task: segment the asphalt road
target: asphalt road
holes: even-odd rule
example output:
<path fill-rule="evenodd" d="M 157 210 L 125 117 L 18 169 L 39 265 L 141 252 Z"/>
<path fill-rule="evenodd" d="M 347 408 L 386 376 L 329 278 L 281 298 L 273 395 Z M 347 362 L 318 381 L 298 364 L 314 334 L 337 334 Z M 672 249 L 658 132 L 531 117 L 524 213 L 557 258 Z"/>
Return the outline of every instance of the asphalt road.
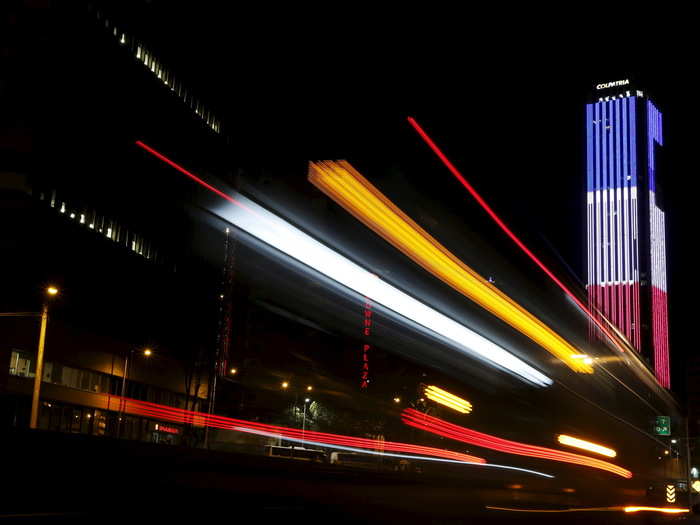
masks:
<path fill-rule="evenodd" d="M 214 452 L 77 435 L 7 431 L 2 434 L 6 438 L 5 483 L 0 500 L 0 520 L 6 522 L 121 523 L 152 523 L 163 525 L 209 521 L 288 524 L 384 523 L 409 524 L 553 523 L 560 524 L 700 523 L 700 519 L 641 514 L 630 515 L 617 511 L 573 512 L 518 512 L 486 508 L 490 506 L 548 509 L 564 508 L 566 503 L 544 492 L 520 492 L 515 500 L 512 491 L 504 489 L 502 479 L 484 477 L 475 479 L 459 475 L 408 475 L 392 472 L 375 472 L 269 457 Z"/>

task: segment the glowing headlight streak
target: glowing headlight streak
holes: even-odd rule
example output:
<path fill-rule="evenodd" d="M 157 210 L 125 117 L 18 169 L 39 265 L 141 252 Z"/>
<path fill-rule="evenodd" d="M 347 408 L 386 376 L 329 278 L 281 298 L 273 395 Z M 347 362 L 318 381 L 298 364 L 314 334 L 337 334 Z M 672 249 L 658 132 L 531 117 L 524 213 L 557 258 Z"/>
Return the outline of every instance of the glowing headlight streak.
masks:
<path fill-rule="evenodd" d="M 632 473 L 628 470 L 611 463 L 597 459 L 554 449 L 507 440 L 459 426 L 409 408 L 402 411 L 402 420 L 405 424 L 445 437 L 466 443 L 502 452 L 531 457 L 551 460 L 580 465 L 607 471 L 628 479 L 632 477 Z"/>
<path fill-rule="evenodd" d="M 492 510 L 527 513 L 562 513 L 585 512 L 603 512 L 618 511 L 624 509 L 621 507 L 591 507 L 560 509 L 533 509 L 517 508 L 493 506 L 486 506 L 487 509 Z"/>
<path fill-rule="evenodd" d="M 617 456 L 617 452 L 613 449 L 597 444 L 567 435 L 562 434 L 557 436 L 558 442 L 564 445 L 573 447 L 585 450 L 613 458 Z"/>
<path fill-rule="evenodd" d="M 577 372 L 592 373 L 593 369 L 588 362 L 572 357 L 581 353 L 552 329 L 465 264 L 403 212 L 346 161 L 323 161 L 309 163 L 309 181 L 368 227 L 427 271 L 537 343 Z"/>
<path fill-rule="evenodd" d="M 459 412 L 467 414 L 472 412 L 472 404 L 468 401 L 435 386 L 432 385 L 425 388 L 425 397 L 433 401 L 453 409 Z"/>
<path fill-rule="evenodd" d="M 625 348 L 615 337 L 604 323 L 596 317 L 581 300 L 576 297 L 562 281 L 558 279 L 552 271 L 522 242 L 485 201 L 422 128 L 413 117 L 408 117 L 408 122 L 453 175 L 467 190 L 477 202 L 516 245 L 562 290 L 573 300 L 580 309 L 584 312 L 621 352 L 625 352 Z M 613 326 L 606 318 L 602 317 L 608 325 Z"/>
<path fill-rule="evenodd" d="M 485 508 L 492 510 L 527 513 L 562 513 L 585 512 L 592 512 L 621 511 L 627 513 L 633 513 L 642 511 L 657 512 L 671 514 L 689 513 L 689 509 L 683 508 L 661 507 L 631 506 L 621 507 L 623 506 L 600 507 L 557 509 L 534 509 L 516 508 L 492 506 L 486 506 Z"/>
<path fill-rule="evenodd" d="M 311 237 L 265 209 L 239 194 L 234 198 L 209 184 L 138 140 L 137 145 L 236 206 L 225 210 L 225 218 L 247 233 L 335 281 L 414 322 L 440 335 L 454 343 L 454 347 L 466 354 L 479 357 L 538 386 L 550 386 L 553 380 L 496 344 L 394 287 Z"/>
<path fill-rule="evenodd" d="M 690 512 L 690 509 L 682 508 L 660 507 L 634 506 L 628 506 L 624 508 L 624 513 L 634 513 L 642 511 L 658 512 L 662 513 L 673 514 L 687 513 Z"/>

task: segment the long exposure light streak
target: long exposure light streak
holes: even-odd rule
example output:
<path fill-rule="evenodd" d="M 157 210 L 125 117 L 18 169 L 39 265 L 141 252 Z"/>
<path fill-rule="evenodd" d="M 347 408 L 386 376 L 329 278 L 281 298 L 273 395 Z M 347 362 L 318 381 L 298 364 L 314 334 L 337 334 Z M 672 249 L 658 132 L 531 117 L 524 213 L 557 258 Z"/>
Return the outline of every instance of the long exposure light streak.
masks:
<path fill-rule="evenodd" d="M 551 460 L 580 465 L 607 471 L 628 479 L 632 477 L 632 473 L 628 470 L 608 462 L 593 458 L 549 448 L 517 442 L 500 438 L 453 424 L 418 411 L 409 407 L 402 412 L 402 421 L 408 425 L 438 435 L 466 443 L 502 452 L 531 457 Z"/>
<path fill-rule="evenodd" d="M 619 511 L 627 513 L 634 513 L 642 511 L 663 513 L 670 514 L 690 513 L 690 509 L 684 508 L 660 507 L 634 506 L 590 507 L 559 509 L 532 509 L 494 506 L 486 506 L 486 509 L 512 512 L 529 513 L 562 513 L 585 512 L 600 512 Z"/>
<path fill-rule="evenodd" d="M 594 370 L 590 364 L 574 357 L 581 353 L 552 329 L 464 263 L 401 210 L 346 161 L 323 161 L 309 163 L 309 181 L 372 230 L 427 271 L 537 343 L 577 372 L 590 373 Z"/>
<path fill-rule="evenodd" d="M 335 281 L 449 340 L 456 349 L 468 355 L 481 358 L 502 369 L 508 371 L 537 386 L 548 386 L 552 384 L 552 379 L 493 342 L 403 292 L 299 230 L 277 216 L 241 195 L 235 193 L 235 198 L 209 184 L 140 141 L 136 141 L 137 145 L 157 157 L 198 183 L 234 205 L 220 212 L 221 216 L 249 234 Z"/>
<path fill-rule="evenodd" d="M 214 415 L 156 404 L 154 403 L 116 396 L 109 396 L 124 407 L 125 413 L 150 417 L 156 419 L 198 426 L 205 426 L 227 430 L 240 430 L 242 427 L 251 431 L 273 433 L 287 439 L 308 442 L 312 441 L 329 445 L 338 445 L 355 447 L 360 449 L 388 451 L 422 455 L 448 459 L 471 464 L 486 464 L 485 459 L 471 455 L 427 446 L 342 435 L 280 426 Z"/>
<path fill-rule="evenodd" d="M 552 479 L 553 475 L 529 469 L 507 465 L 487 463 L 484 458 L 449 450 L 413 444 L 350 436 L 286 427 L 220 416 L 178 408 L 107 394 L 101 394 L 109 399 L 108 408 L 112 399 L 123 408 L 124 413 L 137 415 L 184 424 L 189 424 L 275 437 L 295 442 L 370 454 L 430 461 L 439 461 L 523 472 Z"/>
<path fill-rule="evenodd" d="M 428 399 L 453 409 L 459 412 L 467 414 L 472 412 L 472 404 L 468 401 L 461 398 L 434 385 L 430 385 L 425 388 L 424 394 Z"/>
<path fill-rule="evenodd" d="M 660 507 L 636 506 L 628 506 L 624 508 L 624 513 L 634 513 L 642 511 L 657 512 L 671 514 L 675 514 L 686 513 L 690 512 L 690 509 L 682 508 Z"/>
<path fill-rule="evenodd" d="M 477 202 L 516 245 L 561 289 L 573 300 L 576 304 L 598 327 L 621 352 L 626 352 L 625 348 L 603 322 L 595 316 L 583 302 L 535 255 L 500 218 L 466 179 L 417 122 L 414 118 L 408 116 L 408 121 L 423 140 L 438 157 L 447 168 L 467 190 Z"/>
<path fill-rule="evenodd" d="M 562 434 L 557 437 L 558 442 L 564 445 L 582 449 L 609 457 L 616 457 L 617 452 L 611 448 L 587 441 L 567 435 Z"/>

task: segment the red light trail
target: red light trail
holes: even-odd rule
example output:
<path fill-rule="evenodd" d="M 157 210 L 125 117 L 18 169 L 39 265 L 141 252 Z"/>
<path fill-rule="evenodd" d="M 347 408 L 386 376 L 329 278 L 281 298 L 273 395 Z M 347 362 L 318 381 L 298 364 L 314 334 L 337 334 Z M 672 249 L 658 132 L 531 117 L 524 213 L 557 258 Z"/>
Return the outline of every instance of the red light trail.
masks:
<path fill-rule="evenodd" d="M 117 399 L 124 407 L 124 412 L 174 422 L 230 430 L 244 431 L 249 430 L 270 433 L 293 439 L 311 441 L 331 445 L 338 445 L 371 450 L 382 450 L 423 455 L 463 462 L 481 464 L 486 464 L 486 459 L 453 451 L 418 445 L 341 435 L 286 427 L 231 418 L 171 407 L 143 401 L 115 396 L 108 396 Z"/>
<path fill-rule="evenodd" d="M 626 351 L 613 335 L 573 293 L 554 274 L 515 234 L 492 209 L 423 129 L 414 118 L 408 116 L 408 122 L 448 169 L 467 190 L 478 203 L 515 244 L 556 284 L 577 304 L 622 353 Z"/>
<path fill-rule="evenodd" d="M 470 444 L 502 452 L 581 465 L 604 470 L 629 479 L 633 476 L 630 471 L 611 463 L 593 458 L 559 450 L 507 440 L 456 425 L 423 413 L 409 407 L 402 412 L 402 420 L 405 424 L 445 437 Z"/>

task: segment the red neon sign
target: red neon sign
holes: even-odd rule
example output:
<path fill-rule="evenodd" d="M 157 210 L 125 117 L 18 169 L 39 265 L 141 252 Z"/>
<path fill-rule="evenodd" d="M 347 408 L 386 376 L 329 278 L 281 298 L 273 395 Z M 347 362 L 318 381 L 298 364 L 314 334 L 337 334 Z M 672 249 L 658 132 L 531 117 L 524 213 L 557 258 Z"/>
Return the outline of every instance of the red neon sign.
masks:
<path fill-rule="evenodd" d="M 370 344 L 364 342 L 363 347 L 363 357 L 361 379 L 361 388 L 364 389 L 368 388 L 369 378 L 368 351 L 371 349 Z M 365 297 L 363 328 L 363 336 L 368 339 L 371 334 L 372 318 L 372 305 L 369 299 Z"/>
<path fill-rule="evenodd" d="M 156 425 L 156 430 L 163 432 L 165 432 L 175 434 L 179 434 L 180 430 L 174 427 L 171 427 L 160 424 Z"/>

